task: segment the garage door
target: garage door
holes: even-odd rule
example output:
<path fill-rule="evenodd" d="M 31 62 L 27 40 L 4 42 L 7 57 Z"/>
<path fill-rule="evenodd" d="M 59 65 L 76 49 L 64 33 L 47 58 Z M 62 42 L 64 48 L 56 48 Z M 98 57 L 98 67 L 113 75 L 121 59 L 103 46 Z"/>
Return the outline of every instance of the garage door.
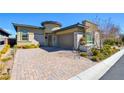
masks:
<path fill-rule="evenodd" d="M 64 48 L 73 49 L 74 45 L 74 37 L 73 33 L 69 33 L 71 34 L 61 35 L 59 35 L 58 38 L 58 42 L 60 47 Z"/>
<path fill-rule="evenodd" d="M 39 42 L 40 45 L 44 45 L 44 36 L 41 34 L 36 34 L 35 33 L 34 38 L 37 42 Z"/>

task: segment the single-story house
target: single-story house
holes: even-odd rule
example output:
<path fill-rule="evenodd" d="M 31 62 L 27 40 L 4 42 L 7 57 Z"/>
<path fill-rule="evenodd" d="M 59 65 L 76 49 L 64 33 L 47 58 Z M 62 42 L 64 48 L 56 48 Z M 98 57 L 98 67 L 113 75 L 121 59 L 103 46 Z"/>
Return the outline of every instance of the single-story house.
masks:
<path fill-rule="evenodd" d="M 41 26 L 34 26 L 22 24 L 19 24 L 13 23 L 15 29 L 17 33 L 17 45 L 34 44 L 40 44 L 41 46 L 58 47 L 66 48 L 71 49 L 77 49 L 79 44 L 79 41 L 81 37 L 85 37 L 86 39 L 86 45 L 84 46 L 95 47 L 100 47 L 100 30 L 98 29 L 98 25 L 94 23 L 87 20 L 86 20 L 81 23 L 74 24 L 66 27 L 62 27 L 62 26 L 59 22 L 53 21 L 46 21 L 41 23 Z"/>
<path fill-rule="evenodd" d="M 0 28 L 0 45 L 3 45 L 8 43 L 8 38 L 10 34 L 6 31 L 4 29 Z"/>

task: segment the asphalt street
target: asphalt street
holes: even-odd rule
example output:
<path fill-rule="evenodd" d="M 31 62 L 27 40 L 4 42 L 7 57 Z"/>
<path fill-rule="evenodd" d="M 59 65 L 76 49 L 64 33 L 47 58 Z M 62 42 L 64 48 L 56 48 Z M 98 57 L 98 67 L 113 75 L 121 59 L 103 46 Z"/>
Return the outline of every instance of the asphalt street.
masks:
<path fill-rule="evenodd" d="M 108 70 L 110 71 L 106 71 L 108 72 L 104 74 L 104 76 L 99 80 L 124 80 L 124 56 L 122 56 L 118 62 L 112 67 Z"/>

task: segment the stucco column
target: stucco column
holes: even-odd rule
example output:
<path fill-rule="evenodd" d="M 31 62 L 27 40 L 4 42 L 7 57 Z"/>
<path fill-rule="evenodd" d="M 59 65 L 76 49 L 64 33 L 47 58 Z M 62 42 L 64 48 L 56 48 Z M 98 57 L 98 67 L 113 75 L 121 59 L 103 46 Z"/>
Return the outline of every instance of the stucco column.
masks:
<path fill-rule="evenodd" d="M 6 36 L 4 39 L 4 44 L 8 44 L 8 38 Z"/>

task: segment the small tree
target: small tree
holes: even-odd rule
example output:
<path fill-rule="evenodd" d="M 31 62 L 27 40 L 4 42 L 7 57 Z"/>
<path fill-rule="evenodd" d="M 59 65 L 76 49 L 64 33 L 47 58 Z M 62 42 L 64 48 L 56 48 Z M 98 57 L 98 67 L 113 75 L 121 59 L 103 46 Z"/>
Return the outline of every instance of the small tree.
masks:
<path fill-rule="evenodd" d="M 85 45 L 86 44 L 86 40 L 85 37 L 82 37 L 79 41 L 79 45 Z"/>
<path fill-rule="evenodd" d="M 78 47 L 78 51 L 80 51 L 80 46 L 84 46 L 86 44 L 86 40 L 85 37 L 81 37 L 83 38 L 80 38 Z"/>
<path fill-rule="evenodd" d="M 112 41 L 117 42 L 117 45 L 120 41 L 121 43 L 120 38 L 120 32 L 121 30 L 119 26 L 115 24 L 111 21 L 111 18 L 106 19 L 102 19 L 97 16 L 96 16 L 95 20 L 92 21 L 97 24 L 98 24 L 99 28 L 101 32 L 101 41 L 103 42 L 107 40 L 114 40 Z"/>
<path fill-rule="evenodd" d="M 121 34 L 121 39 L 123 46 L 124 44 L 124 34 Z"/>

